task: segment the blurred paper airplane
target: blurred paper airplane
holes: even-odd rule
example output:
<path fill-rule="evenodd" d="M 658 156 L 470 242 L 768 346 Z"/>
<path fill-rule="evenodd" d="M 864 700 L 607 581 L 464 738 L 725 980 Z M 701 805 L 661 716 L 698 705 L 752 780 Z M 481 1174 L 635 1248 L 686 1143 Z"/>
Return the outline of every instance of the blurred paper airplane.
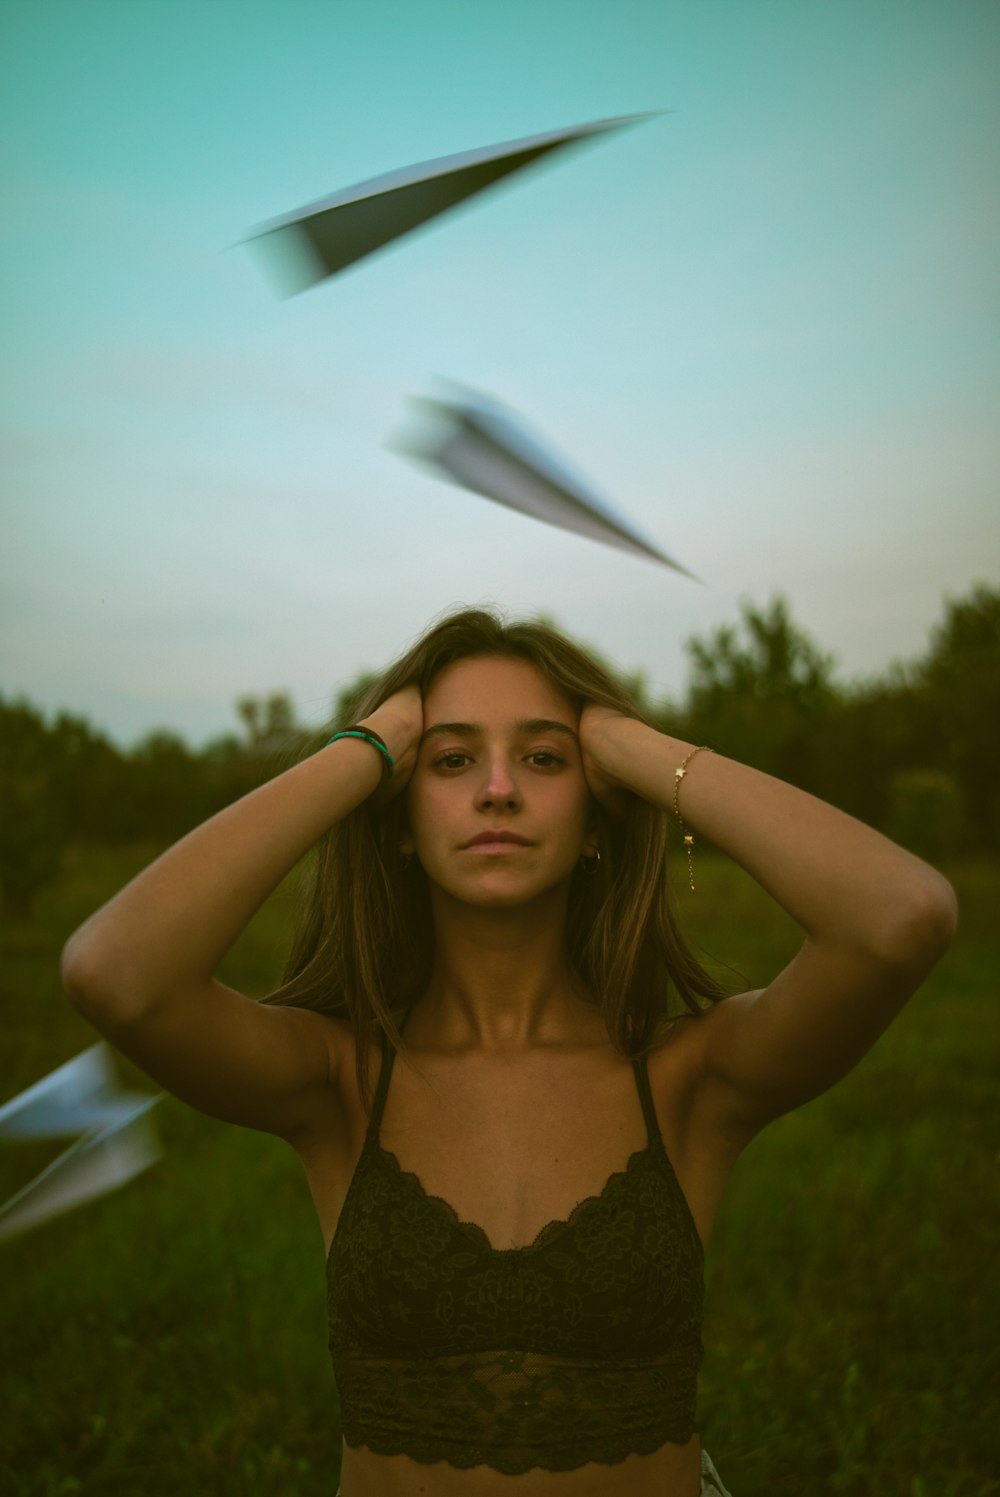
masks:
<path fill-rule="evenodd" d="M 697 581 L 693 573 L 663 551 L 630 520 L 601 497 L 561 459 L 549 451 L 525 427 L 520 419 L 498 402 L 471 391 L 459 389 L 455 400 L 420 398 L 413 402 L 424 417 L 420 430 L 393 441 L 394 449 L 429 467 L 449 481 L 541 521 L 660 562 Z"/>
<path fill-rule="evenodd" d="M 73 1058 L 0 1108 L 0 1141 L 47 1139 L 82 1135 L 31 1182 L 0 1207 L 0 1238 L 10 1237 L 90 1200 L 112 1191 L 155 1162 L 161 1151 L 148 1113 L 162 1094 L 144 1095 L 120 1090 L 107 1046 L 101 1043 Z"/>
<path fill-rule="evenodd" d="M 263 250 L 282 289 L 290 295 L 334 274 L 485 189 L 552 152 L 608 131 L 624 128 L 652 117 L 649 113 L 603 120 L 424 162 L 378 176 L 259 226 L 246 241 Z"/>

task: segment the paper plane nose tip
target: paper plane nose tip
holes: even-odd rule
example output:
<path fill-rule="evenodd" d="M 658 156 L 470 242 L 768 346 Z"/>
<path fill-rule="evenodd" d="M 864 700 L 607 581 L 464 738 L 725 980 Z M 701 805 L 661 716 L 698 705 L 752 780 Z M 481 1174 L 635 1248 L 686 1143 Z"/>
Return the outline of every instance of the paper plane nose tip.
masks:
<path fill-rule="evenodd" d="M 392 449 L 433 470 L 437 476 L 539 521 L 660 563 L 689 576 L 687 569 L 664 552 L 629 519 L 592 491 L 591 487 L 526 428 L 521 418 L 493 398 L 467 392 L 465 398 L 436 399 L 411 397 L 419 419 L 416 428 L 393 440 Z"/>

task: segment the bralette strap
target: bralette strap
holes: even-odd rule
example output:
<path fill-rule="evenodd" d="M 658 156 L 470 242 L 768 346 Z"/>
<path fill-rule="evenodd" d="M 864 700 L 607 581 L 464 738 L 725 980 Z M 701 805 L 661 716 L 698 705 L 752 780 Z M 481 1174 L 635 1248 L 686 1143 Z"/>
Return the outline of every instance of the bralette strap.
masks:
<path fill-rule="evenodd" d="M 650 1088 L 648 1076 L 647 1055 L 633 1057 L 633 1066 L 640 1099 L 647 1127 L 647 1131 L 650 1144 L 662 1138 Z"/>

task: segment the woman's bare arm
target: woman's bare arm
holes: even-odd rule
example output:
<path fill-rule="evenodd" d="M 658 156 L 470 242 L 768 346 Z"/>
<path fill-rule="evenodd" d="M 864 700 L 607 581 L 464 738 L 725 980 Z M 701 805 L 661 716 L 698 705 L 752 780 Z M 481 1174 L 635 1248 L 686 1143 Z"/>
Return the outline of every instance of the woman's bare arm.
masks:
<path fill-rule="evenodd" d="M 263 1007 L 213 980 L 214 971 L 261 904 L 320 837 L 379 788 L 382 758 L 375 748 L 359 739 L 340 739 L 217 814 L 172 847 L 87 920 L 67 942 L 62 959 L 63 984 L 71 1001 L 112 1043 L 167 1089 L 214 1116 L 287 1135 L 302 1129 L 317 1101 L 336 1080 L 336 1028 L 321 1015 L 291 1008 Z M 409 776 L 422 728 L 420 694 L 414 686 L 396 694 L 365 721 L 388 743 L 397 764 L 393 789 L 401 789 Z"/>
<path fill-rule="evenodd" d="M 794 959 L 765 989 L 733 998 L 715 1008 L 701 1025 L 702 1067 L 734 1129 L 752 1133 L 766 1121 L 828 1088 L 862 1057 L 946 949 L 956 926 L 956 903 L 950 884 L 935 870 L 866 825 L 801 790 L 717 754 L 700 753 L 692 761 L 680 785 L 679 806 L 686 827 L 710 840 L 748 871 L 804 929 L 807 939 Z M 676 771 L 694 746 L 603 708 L 587 707 L 580 728 L 586 771 L 596 795 L 609 800 L 624 789 L 672 812 Z"/>

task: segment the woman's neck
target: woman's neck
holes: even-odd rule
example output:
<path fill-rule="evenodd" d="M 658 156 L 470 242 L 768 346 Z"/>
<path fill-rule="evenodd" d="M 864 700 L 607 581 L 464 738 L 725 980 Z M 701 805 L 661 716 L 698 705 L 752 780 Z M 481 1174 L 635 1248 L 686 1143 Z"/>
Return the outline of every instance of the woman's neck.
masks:
<path fill-rule="evenodd" d="M 603 1023 L 569 957 L 565 937 L 565 901 L 545 900 L 508 909 L 470 907 L 444 897 L 433 899 L 435 959 L 430 982 L 407 1027 L 407 1041 L 418 1048 L 508 1051 L 587 1041 Z"/>

